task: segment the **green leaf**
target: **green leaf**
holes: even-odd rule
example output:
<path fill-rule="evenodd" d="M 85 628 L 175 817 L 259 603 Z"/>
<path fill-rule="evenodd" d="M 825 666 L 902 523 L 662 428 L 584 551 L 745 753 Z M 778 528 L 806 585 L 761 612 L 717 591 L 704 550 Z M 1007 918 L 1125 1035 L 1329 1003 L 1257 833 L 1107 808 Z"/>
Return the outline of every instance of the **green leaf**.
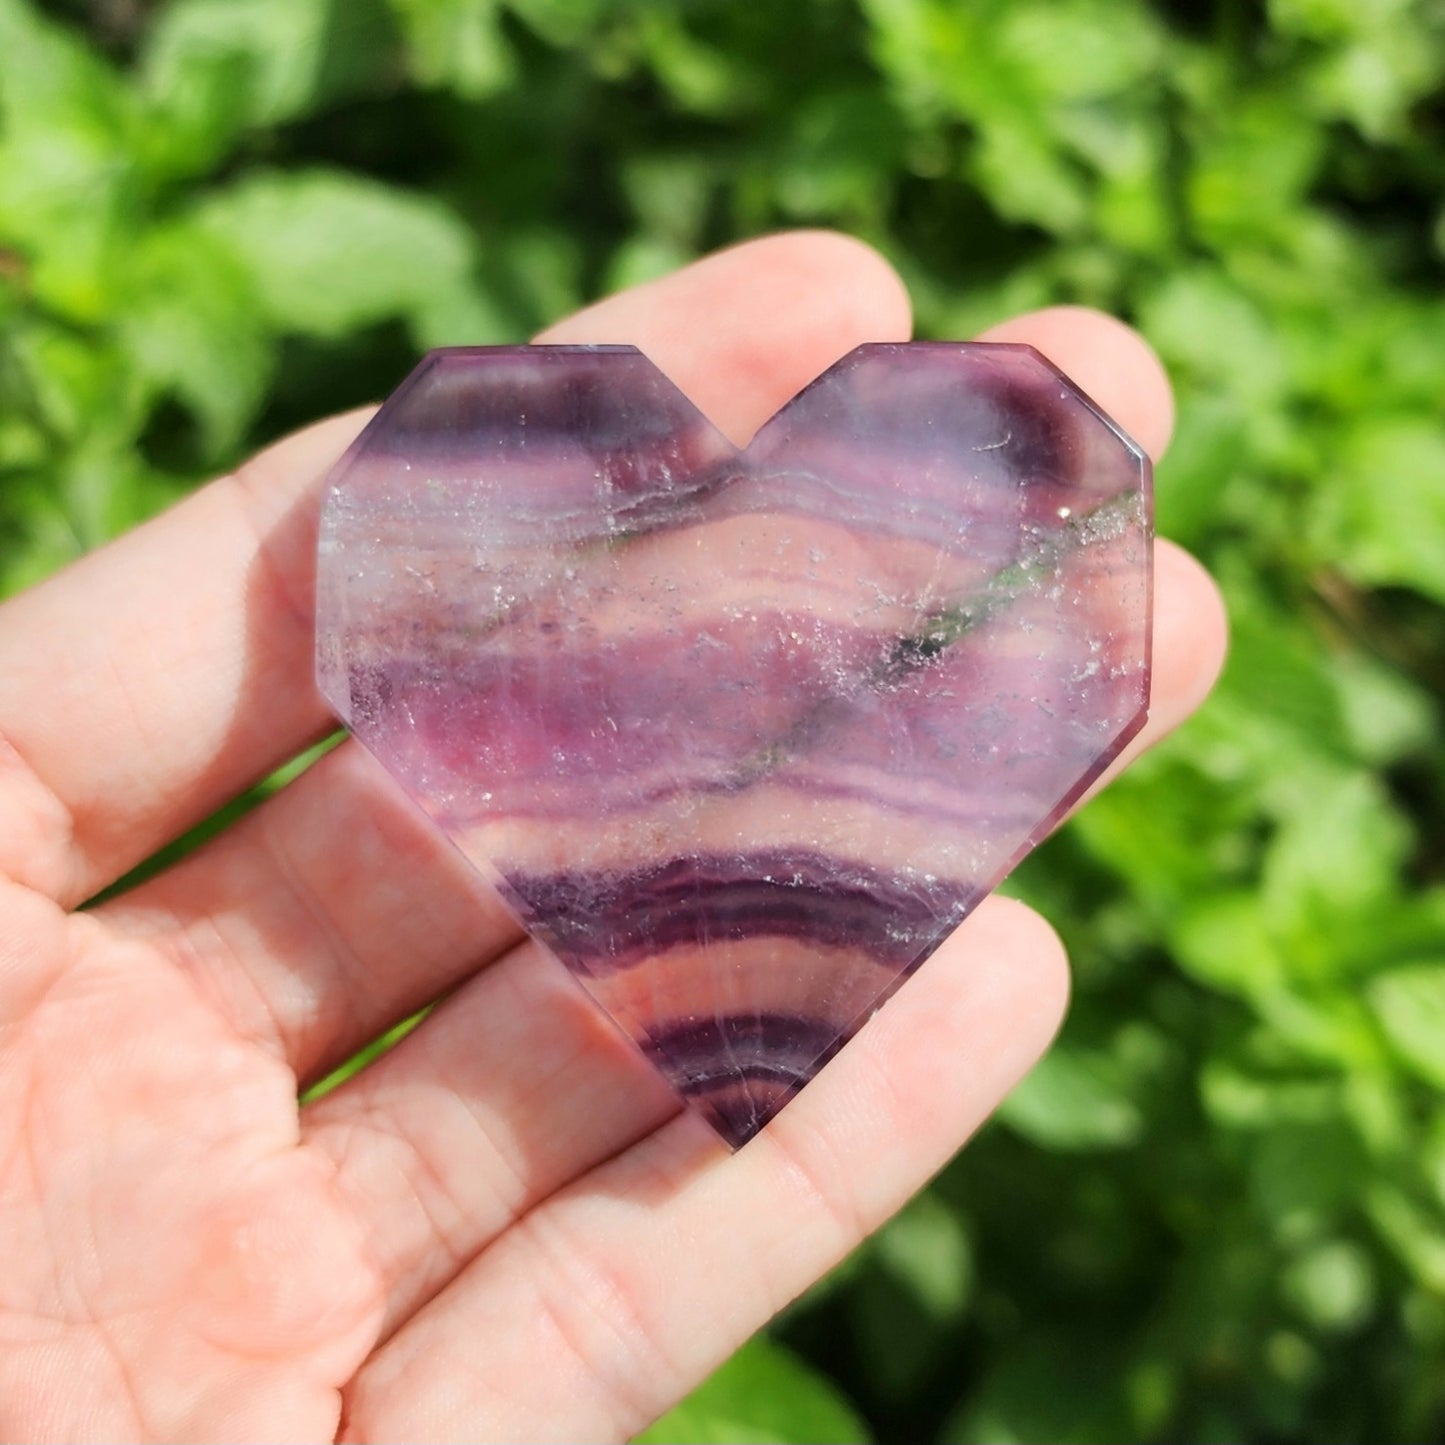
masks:
<path fill-rule="evenodd" d="M 1334 1078 L 1305 1081 L 1284 1081 L 1252 1074 L 1222 1058 L 1207 1062 L 1198 1075 L 1201 1100 L 1210 1117 L 1222 1128 L 1234 1130 L 1258 1130 L 1280 1123 L 1316 1124 L 1335 1120 L 1341 1112 L 1341 1089 Z"/>
<path fill-rule="evenodd" d="M 1374 1268 L 1369 1253 L 1358 1245 L 1344 1240 L 1329 1240 L 1314 1246 L 1292 1261 L 1285 1271 L 1281 1283 L 1283 1294 L 1306 1321 L 1327 1332 L 1346 1331 L 1357 1328 L 1367 1320 L 1374 1308 L 1377 1290 Z"/>
<path fill-rule="evenodd" d="M 973 1283 L 973 1264 L 968 1237 L 960 1215 L 934 1193 L 922 1194 L 863 1248 L 864 1268 L 850 1295 L 852 1322 L 865 1367 L 876 1387 L 895 1397 L 917 1387 L 938 1364 L 946 1326 L 963 1316 Z"/>
<path fill-rule="evenodd" d="M 1142 6 L 1109 4 L 1104 0 L 1040 0 L 990 8 L 992 18 L 940 0 L 874 0 L 866 7 L 875 28 L 875 45 L 897 86 L 901 108 L 928 122 L 942 111 L 966 120 L 977 134 L 967 171 L 1002 217 L 1038 225 L 1060 236 L 1081 233 L 1090 222 L 1097 191 L 1082 158 L 1122 176 L 1128 169 L 1128 147 L 1117 142 L 1127 118 L 1102 104 L 1142 83 L 1158 56 L 1159 33 Z M 1111 198 L 1110 224 L 1131 233 L 1158 234 L 1159 215 L 1136 186 L 1118 189 Z M 1142 141 L 1150 132 L 1142 125 L 1133 132 Z"/>
<path fill-rule="evenodd" d="M 706 209 L 717 178 L 713 169 L 696 155 L 662 153 L 635 157 L 623 164 L 622 177 L 628 201 L 641 228 L 638 243 L 662 244 L 666 241 L 677 247 L 696 243 L 706 218 Z"/>
<path fill-rule="evenodd" d="M 1143 329 L 1167 360 L 1185 369 L 1184 377 L 1193 383 L 1193 398 L 1200 399 L 1221 393 L 1241 397 L 1252 411 L 1267 406 L 1287 389 L 1288 372 L 1273 322 L 1250 292 L 1214 269 L 1175 270 L 1146 300 L 1142 318 Z"/>
<path fill-rule="evenodd" d="M 1250 1194 L 1262 1219 L 1270 1223 L 1279 1235 L 1296 1239 L 1322 1230 L 1360 1197 L 1370 1176 L 1363 1147 L 1356 1132 L 1340 1120 L 1324 1119 L 1317 1123 L 1282 1122 L 1269 1127 L 1256 1139 L 1250 1159 Z"/>
<path fill-rule="evenodd" d="M 1039 1445 L 1043 1442 L 1068 1442 L 1072 1445 L 1110 1445 L 1137 1438 L 1124 1372 L 1112 1341 L 1100 1341 L 1097 1336 L 1080 1338 L 1075 1349 L 1068 1349 L 1061 1338 L 1040 1332 L 1005 1350 L 978 1388 L 967 1395 L 937 1437 L 943 1445 Z"/>
<path fill-rule="evenodd" d="M 1284 986 L 1288 965 L 1267 925 L 1257 892 L 1240 890 L 1204 896 L 1191 902 L 1170 935 L 1176 959 L 1182 969 L 1206 986 L 1256 1001 Z"/>
<path fill-rule="evenodd" d="M 1434 1295 L 1445 1297 L 1445 1209 L 1425 1207 L 1393 1184 L 1381 1182 L 1371 1191 L 1368 1202 L 1369 1215 L 1381 1236 L 1420 1285 Z"/>
<path fill-rule="evenodd" d="M 1013 1091 L 999 1111 L 999 1117 L 1014 1131 L 1045 1148 L 1078 1151 L 1109 1150 L 1128 1147 L 1138 1141 L 1145 1123 L 1138 1103 L 1130 1094 L 1120 1067 L 1107 1055 L 1087 1052 L 1061 1044 L 1052 1049 Z"/>
<path fill-rule="evenodd" d="M 1236 810 L 1233 799 L 1198 771 L 1157 753 L 1110 787 L 1069 824 L 1073 835 L 1100 866 L 1127 882 L 1137 906 L 1162 920 L 1175 920 L 1209 888 L 1218 886 L 1222 870 L 1227 869 L 1238 849 L 1231 832 L 1231 816 Z"/>
<path fill-rule="evenodd" d="M 1437 86 L 1445 53 L 1445 37 L 1438 23 L 1427 30 L 1412 17 L 1396 17 L 1394 21 L 1362 32 L 1356 40 L 1322 61 L 1311 75 L 1310 94 L 1315 105 L 1324 115 L 1348 119 L 1366 136 L 1378 141 L 1405 140 L 1410 134 L 1412 108 Z"/>
<path fill-rule="evenodd" d="M 1065 236 L 1081 231 L 1088 216 L 1089 181 L 1035 124 L 1004 121 L 985 125 L 969 170 L 1004 218 L 1035 223 L 1058 235 Z"/>
<path fill-rule="evenodd" d="M 1133 0 L 1016 0 L 1000 9 L 998 23 L 990 28 L 993 52 L 1012 69 L 1011 82 L 1043 102 L 1093 101 L 1127 92 L 1147 81 L 1160 59 L 1160 33 L 1153 13 Z"/>
<path fill-rule="evenodd" d="M 377 89 L 385 77 L 394 36 L 381 0 L 171 0 L 148 31 L 139 63 L 141 89 L 165 123 L 163 163 L 170 174 L 188 174 L 215 163 L 245 132 L 294 120 L 345 98 Z"/>
<path fill-rule="evenodd" d="M 1445 1090 L 1445 961 L 1424 961 L 1395 968 L 1376 977 L 1369 986 L 1368 997 L 1381 1028 L 1401 1062 L 1421 1079 L 1439 1089 Z"/>
<path fill-rule="evenodd" d="M 1230 653 L 1216 692 L 1183 741 L 1212 773 L 1236 789 L 1247 784 L 1255 811 L 1284 819 L 1308 803 L 1322 785 L 1332 786 L 1356 770 L 1338 687 L 1332 677 L 1331 658 L 1317 633 L 1267 597 L 1253 590 L 1226 589 L 1231 625 Z"/>
<path fill-rule="evenodd" d="M 777 190 L 779 203 L 789 216 L 801 219 L 846 217 L 855 221 L 854 227 L 876 227 L 887 204 L 889 188 L 885 178 L 902 164 L 908 137 L 894 107 L 880 104 L 875 93 L 863 88 L 856 90 L 831 90 L 797 107 L 790 132 L 778 153 L 761 160 Z"/>
<path fill-rule="evenodd" d="M 1366 35 L 1376 28 L 1386 25 L 1410 9 L 1411 0 L 1269 0 L 1267 9 L 1271 26 L 1282 34 L 1324 41 L 1357 35 Z"/>
<path fill-rule="evenodd" d="M 616 10 L 612 0 L 509 0 L 508 7 L 549 43 L 560 47 L 584 45 L 596 26 Z"/>
<path fill-rule="evenodd" d="M 609 262 L 606 274 L 606 291 L 611 292 L 626 289 L 662 278 L 692 259 L 691 254 L 680 249 L 672 242 L 645 235 L 630 238 L 622 244 Z"/>
<path fill-rule="evenodd" d="M 653 6 L 640 10 L 640 35 L 645 54 L 659 82 L 685 112 L 708 116 L 725 116 L 746 108 L 754 99 L 756 88 L 745 53 L 728 53 L 700 41 L 685 25 L 682 15 L 668 7 Z"/>
<path fill-rule="evenodd" d="M 1263 904 L 1273 926 L 1294 939 L 1327 937 L 1342 918 L 1391 900 L 1397 891 L 1399 871 L 1410 850 L 1411 833 L 1377 780 L 1369 774 L 1355 773 L 1318 781 L 1308 797 L 1302 798 L 1282 822 L 1266 853 L 1261 883 Z"/>
<path fill-rule="evenodd" d="M 26 289 L 50 309 L 85 324 L 106 316 L 114 302 L 111 268 L 124 252 L 128 223 L 145 187 L 138 157 L 144 153 L 143 122 L 134 98 L 116 71 L 65 28 L 41 19 L 19 0 L 0 0 L 0 241 L 17 247 L 26 258 Z"/>
<path fill-rule="evenodd" d="M 458 294 L 467 294 L 476 260 L 475 240 L 466 225 L 440 202 L 342 172 L 310 170 L 281 173 L 256 173 L 207 198 L 196 210 L 195 221 L 211 236 L 226 244 L 247 269 L 264 312 L 277 330 L 334 338 L 392 316 L 420 325 Z"/>
<path fill-rule="evenodd" d="M 639 1445 L 746 1445 L 785 1441 L 797 1445 L 849 1445 L 871 1439 L 865 1424 L 839 1389 L 781 1346 L 761 1336 L 750 1341 L 684 1401 L 635 1438 Z"/>
<path fill-rule="evenodd" d="M 144 380 L 153 394 L 171 393 L 186 403 L 197 417 L 208 457 L 219 458 L 236 445 L 261 403 L 272 360 L 270 340 L 258 310 L 252 276 L 235 258 L 228 244 L 190 222 L 178 222 L 146 231 L 129 258 L 128 288 L 132 300 L 120 324 L 120 334 L 136 375 Z"/>
<path fill-rule="evenodd" d="M 1255 90 L 1220 103 L 1210 125 L 1192 149 L 1187 194 L 1196 225 L 1217 247 L 1288 243 L 1288 227 L 1322 164 L 1325 138 L 1320 127 L 1285 94 Z"/>
<path fill-rule="evenodd" d="M 1217 524 L 1221 501 L 1221 480 L 1236 475 L 1249 444 L 1250 412 L 1238 399 L 1191 386 L 1180 401 L 1174 438 L 1156 477 L 1156 523 L 1161 534 L 1187 546 L 1199 546 Z M 1178 336 L 1170 337 L 1170 352 L 1177 354 Z M 1159 345 L 1163 338 L 1150 336 Z"/>
<path fill-rule="evenodd" d="M 973 1275 L 970 1243 L 960 1217 L 933 1193 L 923 1193 L 876 1235 L 867 1248 L 878 1267 L 905 1288 L 936 1321 L 957 1318 L 967 1302 Z"/>
<path fill-rule="evenodd" d="M 7 338 L 11 361 L 27 394 L 28 405 L 49 434 L 57 453 L 70 453 L 89 441 L 127 442 L 145 417 L 145 389 L 121 352 L 113 346 L 98 345 L 64 326 L 39 318 L 15 327 Z"/>
<path fill-rule="evenodd" d="M 579 275 L 580 255 L 575 239 L 565 231 L 530 232 L 516 228 L 504 246 L 488 248 L 483 271 L 489 294 L 505 305 L 513 321 L 513 339 L 523 336 L 576 309 L 585 300 Z"/>
<path fill-rule="evenodd" d="M 1351 434 L 1341 462 L 1341 480 L 1332 522 L 1330 543 L 1347 575 L 1369 585 L 1406 585 L 1445 605 L 1445 570 L 1439 562 L 1445 551 L 1445 433 L 1437 416 L 1363 418 Z"/>
<path fill-rule="evenodd" d="M 1376 766 L 1391 763 L 1412 754 L 1425 755 L 1434 745 L 1435 712 L 1433 699 L 1421 682 L 1370 654 L 1345 652 L 1337 658 L 1333 680 L 1339 692 L 1341 708 L 1351 744 L 1360 757 Z"/>
<path fill-rule="evenodd" d="M 468 101 L 487 98 L 507 86 L 514 76 L 514 61 L 501 26 L 501 6 L 497 0 L 389 0 L 406 37 L 409 71 L 425 87 L 446 87 Z"/>

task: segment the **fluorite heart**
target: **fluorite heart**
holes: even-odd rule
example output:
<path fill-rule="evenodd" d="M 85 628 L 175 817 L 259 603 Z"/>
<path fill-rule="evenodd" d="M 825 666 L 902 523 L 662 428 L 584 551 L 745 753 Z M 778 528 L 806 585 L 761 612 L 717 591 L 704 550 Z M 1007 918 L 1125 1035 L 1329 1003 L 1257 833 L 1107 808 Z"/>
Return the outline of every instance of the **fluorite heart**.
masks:
<path fill-rule="evenodd" d="M 321 688 L 344 721 L 683 1096 L 737 1147 L 789 1100 L 1057 820 L 1143 723 L 1149 690 L 1151 475 L 1145 454 L 1037 352 L 1017 346 L 913 343 L 859 346 L 792 400 L 740 451 L 633 347 L 519 347 L 434 351 L 388 401 L 331 475 L 324 500 L 318 575 L 318 669 Z"/>

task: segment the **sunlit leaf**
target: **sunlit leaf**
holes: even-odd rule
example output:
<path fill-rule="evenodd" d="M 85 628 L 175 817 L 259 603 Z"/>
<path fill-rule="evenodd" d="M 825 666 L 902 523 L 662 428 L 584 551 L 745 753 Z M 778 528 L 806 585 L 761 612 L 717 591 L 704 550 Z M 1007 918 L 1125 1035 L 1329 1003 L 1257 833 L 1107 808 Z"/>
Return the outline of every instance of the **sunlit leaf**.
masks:
<path fill-rule="evenodd" d="M 1445 605 L 1445 571 L 1440 564 L 1445 545 L 1445 432 L 1435 415 L 1361 419 L 1341 460 L 1343 490 L 1339 499 L 1338 529 L 1332 540 L 1342 569 L 1364 583 L 1409 586 Z"/>
<path fill-rule="evenodd" d="M 1130 1145 L 1138 1139 L 1144 1127 L 1144 1117 L 1119 1067 L 1108 1057 L 1059 1045 L 1047 1054 L 1004 1103 L 999 1115 L 1012 1129 L 1044 1147 L 1072 1150 L 1114 1149 Z"/>
<path fill-rule="evenodd" d="M 1343 1240 L 1325 1241 L 1307 1250 L 1291 1263 L 1282 1280 L 1283 1290 L 1291 1302 L 1308 1321 L 1328 1331 L 1355 1329 L 1368 1318 L 1376 1298 L 1376 1279 L 1370 1256 L 1361 1246 Z"/>
<path fill-rule="evenodd" d="M 249 271 L 260 303 L 276 329 L 334 337 L 387 317 L 421 318 L 439 295 L 464 286 L 476 262 L 475 243 L 467 227 L 441 203 L 338 171 L 256 173 L 204 199 L 196 210 L 196 225 L 228 246 Z"/>
<path fill-rule="evenodd" d="M 132 299 L 120 329 L 136 372 L 154 392 L 175 394 L 196 414 L 208 456 L 219 457 L 235 444 L 259 407 L 272 364 L 270 340 L 256 306 L 257 289 L 250 272 L 236 261 L 227 243 L 195 225 L 179 223 L 146 232 L 130 257 L 129 287 Z"/>
<path fill-rule="evenodd" d="M 502 8 L 496 0 L 389 0 L 400 21 L 407 41 L 409 67 L 421 85 L 447 87 L 470 101 L 486 97 L 508 84 L 513 74 L 513 60 L 501 26 Z"/>
<path fill-rule="evenodd" d="M 381 0 L 171 0 L 148 30 L 140 64 L 142 90 L 168 124 L 166 164 L 181 173 L 213 163 L 246 130 L 280 124 L 352 95 L 377 88 L 385 74 L 392 35 Z"/>
<path fill-rule="evenodd" d="M 0 0 L 0 245 L 17 246 L 26 258 L 25 285 L 44 305 L 79 322 L 91 322 L 106 316 L 117 299 L 110 293 L 111 269 L 124 250 L 128 217 L 144 188 L 145 127 L 140 108 L 118 72 L 72 33 L 31 11 L 22 0 Z"/>
<path fill-rule="evenodd" d="M 803 1445 L 849 1445 L 870 1439 L 866 1426 L 836 1387 L 784 1348 L 761 1336 L 748 1343 L 683 1402 L 638 1436 L 639 1445 L 750 1445 L 783 1440 Z"/>
<path fill-rule="evenodd" d="M 1369 998 L 1385 1034 L 1403 1062 L 1422 1079 L 1445 1091 L 1445 958 L 1439 961 L 1418 962 L 1393 969 L 1374 978 L 1369 989 Z"/>

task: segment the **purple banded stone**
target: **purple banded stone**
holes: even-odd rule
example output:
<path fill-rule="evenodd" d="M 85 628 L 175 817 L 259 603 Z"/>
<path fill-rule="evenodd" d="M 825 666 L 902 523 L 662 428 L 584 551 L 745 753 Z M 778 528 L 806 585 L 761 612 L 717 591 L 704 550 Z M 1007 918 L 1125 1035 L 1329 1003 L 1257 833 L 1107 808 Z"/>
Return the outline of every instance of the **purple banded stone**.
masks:
<path fill-rule="evenodd" d="M 665 1077 L 735 1147 L 787 1102 L 1058 820 L 1144 722 L 1150 682 L 1151 480 L 1146 455 L 1066 378 L 1029 347 L 915 342 L 859 346 L 791 400 L 742 449 L 729 442 L 643 354 L 628 346 L 475 348 L 432 352 L 380 411 L 329 478 L 320 528 L 317 665 L 321 688 L 344 722 Z"/>

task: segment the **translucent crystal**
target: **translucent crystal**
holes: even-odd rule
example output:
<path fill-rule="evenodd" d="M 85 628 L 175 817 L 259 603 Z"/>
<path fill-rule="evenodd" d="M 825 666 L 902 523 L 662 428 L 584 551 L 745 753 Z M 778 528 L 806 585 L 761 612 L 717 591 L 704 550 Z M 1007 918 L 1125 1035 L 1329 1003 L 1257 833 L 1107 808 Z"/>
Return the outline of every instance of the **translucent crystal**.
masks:
<path fill-rule="evenodd" d="M 382 409 L 329 478 L 320 530 L 317 666 L 322 690 L 350 728 L 683 1096 L 736 1147 L 786 1103 L 1061 816 L 1143 723 L 1150 685 L 1150 467 L 1142 451 L 1037 352 L 1017 346 L 913 343 L 860 346 L 792 400 L 740 451 L 632 347 L 456 349 L 431 353 Z"/>

